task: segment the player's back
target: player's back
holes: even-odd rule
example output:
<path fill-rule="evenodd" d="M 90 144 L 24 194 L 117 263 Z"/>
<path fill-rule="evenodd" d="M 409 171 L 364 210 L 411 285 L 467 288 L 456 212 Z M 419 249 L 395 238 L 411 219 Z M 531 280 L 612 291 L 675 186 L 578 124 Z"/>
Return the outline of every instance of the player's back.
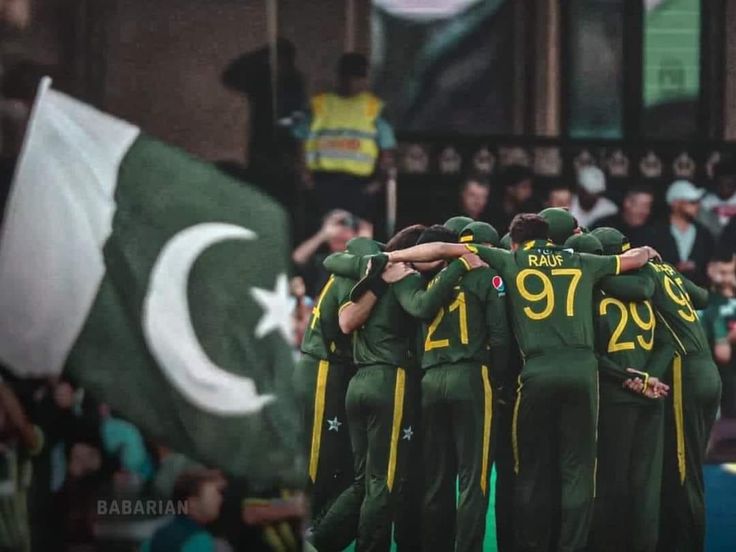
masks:
<path fill-rule="evenodd" d="M 354 282 L 349 279 L 332 275 L 322 289 L 312 310 L 301 344 L 301 351 L 318 359 L 328 359 L 334 362 L 352 362 L 352 345 L 350 336 L 343 334 L 339 327 L 338 311 L 341 303 L 349 294 Z"/>
<path fill-rule="evenodd" d="M 693 353 L 706 352 L 710 350 L 707 337 L 686 287 L 691 284 L 673 267 L 666 263 L 657 263 L 649 262 L 647 268 L 656 285 L 654 295 L 652 299 L 655 307 L 673 335 L 677 346 L 682 353 Z"/>
<path fill-rule="evenodd" d="M 521 350 L 525 357 L 546 354 L 554 354 L 554 350 L 581 348 L 593 350 L 595 342 L 593 319 L 593 287 L 601 278 L 618 272 L 619 262 L 617 257 L 580 254 L 542 241 L 529 242 L 512 254 L 502 275 L 507 282 L 515 332 Z"/>

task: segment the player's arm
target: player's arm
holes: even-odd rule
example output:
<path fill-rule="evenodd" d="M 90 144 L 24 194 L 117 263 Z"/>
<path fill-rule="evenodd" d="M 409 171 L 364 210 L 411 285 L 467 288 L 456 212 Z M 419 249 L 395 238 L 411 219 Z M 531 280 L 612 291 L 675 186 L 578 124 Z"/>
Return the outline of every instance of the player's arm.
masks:
<path fill-rule="evenodd" d="M 354 280 L 358 280 L 365 274 L 370 256 L 358 256 L 342 252 L 338 252 L 330 255 L 323 261 L 323 265 L 327 271 L 338 276 L 349 278 Z"/>
<path fill-rule="evenodd" d="M 414 246 L 406 249 L 388 252 L 390 262 L 428 262 L 461 257 L 469 251 L 466 245 L 437 242 Z"/>
<path fill-rule="evenodd" d="M 618 256 L 619 260 L 619 273 L 625 273 L 643 267 L 649 260 L 659 258 L 659 254 L 650 245 L 637 248 L 631 249 Z"/>
<path fill-rule="evenodd" d="M 425 280 L 418 274 L 412 275 L 399 281 L 392 286 L 395 294 L 403 309 L 412 316 L 425 320 L 431 319 L 449 298 L 455 285 L 463 275 L 474 268 L 465 257 L 453 261 L 435 277 L 430 286 L 425 288 Z"/>
<path fill-rule="evenodd" d="M 516 375 L 512 373 L 509 366 L 511 337 L 511 332 L 508 322 L 505 293 L 502 282 L 500 288 L 492 284 L 487 286 L 488 290 L 486 300 L 485 321 L 488 333 L 490 347 L 491 369 L 497 384 L 501 398 L 510 398 L 514 395 L 515 379 Z"/>
<path fill-rule="evenodd" d="M 708 305 L 709 292 L 707 290 L 700 287 L 685 277 L 681 275 L 678 277 L 682 279 L 682 286 L 690 298 L 692 304 L 695 309 L 700 310 L 705 309 Z"/>
<path fill-rule="evenodd" d="M 599 283 L 599 288 L 609 295 L 624 301 L 643 301 L 651 298 L 655 290 L 655 281 L 645 273 L 639 273 L 626 274 L 615 276 L 608 276 L 602 279 Z"/>
<path fill-rule="evenodd" d="M 651 376 L 661 379 L 663 378 L 670 366 L 676 350 L 673 338 L 666 326 L 662 321 L 661 317 L 657 314 L 658 318 L 654 333 L 654 340 L 653 349 L 648 361 L 644 370 Z"/>

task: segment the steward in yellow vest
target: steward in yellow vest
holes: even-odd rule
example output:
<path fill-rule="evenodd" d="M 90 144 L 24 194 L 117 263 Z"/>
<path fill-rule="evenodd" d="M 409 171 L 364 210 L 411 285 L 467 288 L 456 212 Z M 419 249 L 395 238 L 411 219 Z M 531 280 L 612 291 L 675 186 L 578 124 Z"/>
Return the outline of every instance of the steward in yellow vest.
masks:
<path fill-rule="evenodd" d="M 314 189 L 320 215 L 335 209 L 345 209 L 367 221 L 373 220 L 377 193 L 381 187 L 373 182 L 377 166 L 385 169 L 391 151 L 397 146 L 392 127 L 381 116 L 384 105 L 382 101 L 368 90 L 368 61 L 362 54 L 349 53 L 342 56 L 338 65 L 338 85 L 336 93 L 321 93 L 311 99 L 309 116 L 294 128 L 294 134 L 302 141 L 303 151 L 303 179 L 308 188 Z"/>

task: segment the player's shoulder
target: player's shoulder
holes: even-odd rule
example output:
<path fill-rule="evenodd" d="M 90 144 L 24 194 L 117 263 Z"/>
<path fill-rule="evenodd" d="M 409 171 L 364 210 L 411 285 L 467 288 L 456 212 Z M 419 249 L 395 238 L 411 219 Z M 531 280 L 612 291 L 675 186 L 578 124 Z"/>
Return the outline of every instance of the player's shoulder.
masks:
<path fill-rule="evenodd" d="M 476 291 L 480 294 L 487 292 L 489 285 L 499 293 L 505 293 L 506 289 L 504 280 L 497 270 L 490 267 L 482 267 L 471 271 L 463 277 L 463 283 L 464 285 Z"/>

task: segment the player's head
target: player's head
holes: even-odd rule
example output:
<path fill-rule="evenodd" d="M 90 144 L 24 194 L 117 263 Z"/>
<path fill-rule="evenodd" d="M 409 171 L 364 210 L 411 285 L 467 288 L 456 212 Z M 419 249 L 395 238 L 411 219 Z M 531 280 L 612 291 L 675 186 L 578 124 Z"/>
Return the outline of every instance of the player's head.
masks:
<path fill-rule="evenodd" d="M 385 251 L 390 252 L 408 248 L 416 245 L 418 239 L 427 227 L 420 224 L 416 224 L 407 227 L 397 232 L 386 244 Z"/>
<path fill-rule="evenodd" d="M 603 248 L 603 254 L 608 255 L 618 255 L 631 248 L 627 237 L 617 229 L 609 227 L 600 227 L 595 229 L 591 233 L 591 235 L 598 239 Z"/>
<path fill-rule="evenodd" d="M 443 226 L 448 229 L 458 234 L 469 224 L 473 222 L 472 218 L 465 216 L 453 216 L 444 222 Z"/>
<path fill-rule="evenodd" d="M 357 237 L 350 240 L 347 244 L 347 252 L 353 255 L 360 256 L 372 255 L 380 253 L 382 250 L 382 245 L 372 239 L 365 237 Z"/>
<path fill-rule="evenodd" d="M 509 232 L 508 232 L 500 239 L 499 244 L 499 248 L 509 251 L 511 250 L 511 236 Z"/>
<path fill-rule="evenodd" d="M 554 244 L 564 244 L 567 239 L 574 234 L 578 228 L 578 224 L 576 220 L 568 210 L 555 207 L 550 207 L 543 210 L 539 213 L 540 217 L 547 221 L 549 228 L 549 235 L 547 236 Z"/>
<path fill-rule="evenodd" d="M 456 243 L 458 240 L 458 234 L 442 225 L 432 225 L 424 230 L 417 240 L 416 244 L 419 245 L 427 243 L 439 242 L 448 243 Z M 444 260 L 430 262 L 418 262 L 412 263 L 415 269 L 424 274 L 430 274 L 436 272 L 446 264 Z"/>
<path fill-rule="evenodd" d="M 600 241 L 596 237 L 591 234 L 578 234 L 572 236 L 565 241 L 564 246 L 571 249 L 576 252 L 600 255 L 603 253 L 603 247 Z"/>
<path fill-rule="evenodd" d="M 477 221 L 469 224 L 460 232 L 459 241 L 461 243 L 473 243 L 497 247 L 499 243 L 499 235 L 496 229 L 491 225 L 484 222 Z"/>
<path fill-rule="evenodd" d="M 345 95 L 356 95 L 368 90 L 368 78 L 369 66 L 367 58 L 363 55 L 359 53 L 352 52 L 343 54 L 339 60 L 337 70 L 340 92 Z"/>
<path fill-rule="evenodd" d="M 490 193 L 490 185 L 486 178 L 480 175 L 474 174 L 470 174 L 466 179 L 461 190 L 460 197 L 460 202 L 461 210 L 471 218 L 476 219 L 481 217 L 486 208 Z"/>
<path fill-rule="evenodd" d="M 548 240 L 549 224 L 544 218 L 537 214 L 527 213 L 523 213 L 515 216 L 510 225 L 510 232 L 513 252 L 521 245 L 529 241 L 540 240 Z"/>

